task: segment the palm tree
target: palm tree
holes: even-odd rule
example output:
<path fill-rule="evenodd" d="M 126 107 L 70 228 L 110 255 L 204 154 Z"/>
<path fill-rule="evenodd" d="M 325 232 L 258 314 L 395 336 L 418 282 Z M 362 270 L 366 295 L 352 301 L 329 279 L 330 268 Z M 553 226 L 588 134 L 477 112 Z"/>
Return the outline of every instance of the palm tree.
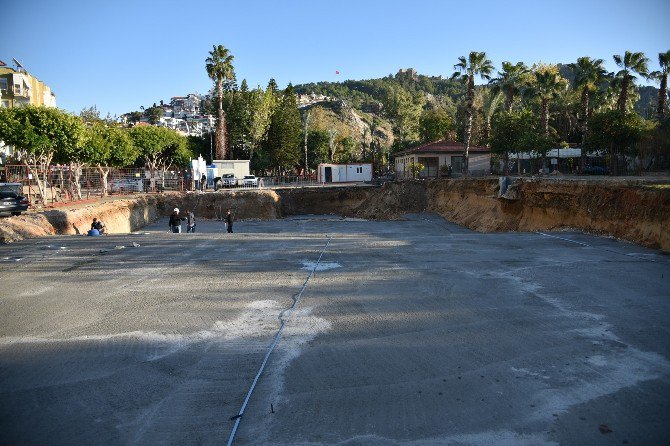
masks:
<path fill-rule="evenodd" d="M 519 62 L 513 65 L 511 62 L 506 61 L 502 63 L 502 71 L 498 72 L 498 78 L 492 79 L 492 81 L 494 92 L 504 92 L 505 96 L 505 108 L 508 112 L 512 110 L 512 106 L 515 95 L 519 94 L 523 85 L 525 84 L 525 75 L 529 72 L 528 68 L 523 62 Z"/>
<path fill-rule="evenodd" d="M 604 67 L 604 61 L 601 59 L 593 59 L 589 57 L 579 57 L 576 63 L 568 64 L 575 76 L 575 88 L 581 89 L 581 115 L 579 119 L 582 135 L 582 146 L 580 160 L 580 171 L 583 171 L 586 157 L 585 149 L 588 127 L 588 121 L 591 113 L 590 102 L 590 93 L 598 88 L 599 84 L 603 81 L 607 73 Z"/>
<path fill-rule="evenodd" d="M 484 79 L 490 80 L 490 75 L 494 68 L 491 62 L 487 57 L 485 52 L 478 52 L 472 51 L 467 59 L 463 56 L 459 57 L 459 63 L 453 66 L 458 71 L 452 75 L 452 79 L 458 79 L 467 84 L 466 107 L 465 147 L 463 170 L 466 176 L 469 171 L 469 151 L 472 132 L 474 109 L 475 84 L 474 82 L 475 76 L 479 76 Z"/>
<path fill-rule="evenodd" d="M 536 82 L 535 91 L 536 95 L 541 99 L 541 127 L 545 136 L 549 136 L 549 101 L 559 95 L 561 91 L 567 87 L 568 83 L 558 72 L 550 67 L 537 69 L 534 73 Z"/>
<path fill-rule="evenodd" d="M 493 115 L 498 111 L 503 102 L 505 95 L 500 91 L 497 92 L 492 90 L 486 89 L 488 90 L 481 90 L 478 96 L 477 102 L 481 104 L 481 108 L 485 123 L 483 134 L 483 140 L 488 148 L 489 145 L 489 140 L 491 132 L 491 123 Z"/>
<path fill-rule="evenodd" d="M 663 53 L 659 53 L 659 64 L 661 69 L 650 74 L 651 76 L 659 81 L 660 85 L 657 110 L 657 117 L 659 121 L 663 120 L 665 112 L 667 97 L 667 79 L 670 72 L 670 50 Z"/>
<path fill-rule="evenodd" d="M 223 82 L 234 79 L 234 69 L 232 63 L 234 58 L 223 45 L 214 45 L 209 57 L 206 60 L 206 69 L 209 77 L 215 82 L 218 99 L 218 117 L 216 131 L 216 155 L 221 159 L 228 159 L 228 152 L 226 142 L 226 133 L 225 114 L 222 107 L 223 97 Z"/>
<path fill-rule="evenodd" d="M 649 74 L 647 65 L 650 60 L 641 52 L 630 53 L 632 52 L 626 50 L 624 56 L 618 55 L 613 56 L 615 63 L 622 69 L 615 75 L 622 80 L 620 93 L 617 105 L 618 110 L 625 112 L 627 108 L 629 85 L 634 85 L 635 77 L 633 73 L 636 73 L 644 77 L 648 77 Z"/>

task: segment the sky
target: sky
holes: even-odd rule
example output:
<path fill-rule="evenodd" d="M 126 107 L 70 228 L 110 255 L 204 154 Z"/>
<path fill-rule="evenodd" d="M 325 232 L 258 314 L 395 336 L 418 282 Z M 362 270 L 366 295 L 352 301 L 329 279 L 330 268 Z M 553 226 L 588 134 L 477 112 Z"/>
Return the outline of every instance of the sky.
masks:
<path fill-rule="evenodd" d="M 377 78 L 396 73 L 399 68 L 413 67 L 421 74 L 450 76 L 459 57 L 473 51 L 485 51 L 498 70 L 503 61 L 534 63 L 571 63 L 581 56 L 603 58 L 609 71 L 616 70 L 611 55 L 640 50 L 651 59 L 650 70 L 658 69 L 658 53 L 670 50 L 670 0 L 607 1 L 581 0 L 546 1 L 542 0 L 480 0 L 476 2 L 425 0 L 373 0 L 190 1 L 116 0 L 112 1 L 0 0 L 3 19 L 0 28 L 0 60 L 13 67 L 12 57 L 20 61 L 29 72 L 48 85 L 56 95 L 58 107 L 77 114 L 85 107 L 96 106 L 102 115 L 118 115 L 193 92 L 207 93 L 213 84 L 205 72 L 205 61 L 213 45 L 223 44 L 235 56 L 234 65 L 239 82 L 245 77 L 251 87 L 266 86 L 271 77 L 281 86 L 311 82 Z"/>

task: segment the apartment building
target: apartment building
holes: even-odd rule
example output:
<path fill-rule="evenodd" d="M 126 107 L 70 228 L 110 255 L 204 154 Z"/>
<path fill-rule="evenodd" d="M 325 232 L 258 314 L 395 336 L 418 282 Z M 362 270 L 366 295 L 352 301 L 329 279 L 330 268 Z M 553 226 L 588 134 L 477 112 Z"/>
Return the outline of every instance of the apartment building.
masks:
<path fill-rule="evenodd" d="M 30 105 L 56 107 L 56 99 L 55 95 L 48 86 L 27 72 L 22 66 L 18 65 L 16 69 L 7 67 L 4 62 L 0 61 L 0 107 L 15 107 L 23 105 Z"/>

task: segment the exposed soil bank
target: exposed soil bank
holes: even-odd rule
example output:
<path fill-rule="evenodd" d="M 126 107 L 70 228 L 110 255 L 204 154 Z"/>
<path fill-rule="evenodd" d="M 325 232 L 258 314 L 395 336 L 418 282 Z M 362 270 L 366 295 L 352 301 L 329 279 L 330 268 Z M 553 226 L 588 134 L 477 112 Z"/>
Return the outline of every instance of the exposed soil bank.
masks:
<path fill-rule="evenodd" d="M 446 219 L 478 231 L 521 231 L 554 230 L 568 228 L 609 235 L 651 247 L 670 251 L 670 185 L 626 180 L 521 179 L 513 183 L 503 198 L 499 198 L 498 178 L 485 179 L 416 181 L 386 184 L 382 187 L 353 187 L 293 188 L 267 190 L 221 191 L 214 193 L 169 193 L 161 195 L 145 195 L 72 209 L 52 210 L 43 213 L 0 219 L 0 241 L 5 242 L 48 235 L 85 233 L 93 217 L 103 219 L 110 232 L 122 233 L 137 230 L 162 215 L 168 215 L 174 207 L 194 210 L 198 219 L 221 219 L 228 208 L 232 208 L 237 219 L 272 219 L 301 214 L 333 214 L 374 219 L 398 219 L 405 213 L 428 211 L 438 213 Z"/>
<path fill-rule="evenodd" d="M 437 213 L 448 220 L 478 231 L 526 231 L 575 229 L 612 236 L 670 252 L 670 185 L 636 181 L 616 180 L 523 179 L 517 180 L 510 186 L 504 198 L 498 198 L 499 186 L 497 177 L 492 179 L 442 180 L 410 183 L 417 196 L 422 188 L 425 196 L 406 206 L 411 211 L 420 210 L 416 203 L 426 203 L 425 210 Z M 371 197 L 359 207 L 358 216 L 366 218 L 396 218 L 400 216 L 396 210 L 389 212 L 384 209 L 395 209 L 399 204 L 395 198 L 406 192 L 408 185 L 401 183 L 389 183 L 382 188 L 377 197 Z"/>

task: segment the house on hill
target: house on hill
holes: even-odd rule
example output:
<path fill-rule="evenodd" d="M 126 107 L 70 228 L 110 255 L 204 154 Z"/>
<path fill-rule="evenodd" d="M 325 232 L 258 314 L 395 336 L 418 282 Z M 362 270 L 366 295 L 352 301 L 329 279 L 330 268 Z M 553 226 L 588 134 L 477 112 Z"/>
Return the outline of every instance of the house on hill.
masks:
<path fill-rule="evenodd" d="M 445 166 L 451 166 L 452 174 L 460 174 L 463 169 L 465 150 L 465 144 L 458 142 L 442 140 L 403 150 L 395 154 L 395 170 L 397 178 L 411 177 L 409 166 L 412 162 L 421 164 L 426 167 L 419 174 L 419 178 L 435 178 L 446 175 L 439 170 Z M 470 146 L 469 155 L 469 173 L 475 175 L 489 174 L 491 161 L 491 152 L 490 148 L 474 146 Z"/>

